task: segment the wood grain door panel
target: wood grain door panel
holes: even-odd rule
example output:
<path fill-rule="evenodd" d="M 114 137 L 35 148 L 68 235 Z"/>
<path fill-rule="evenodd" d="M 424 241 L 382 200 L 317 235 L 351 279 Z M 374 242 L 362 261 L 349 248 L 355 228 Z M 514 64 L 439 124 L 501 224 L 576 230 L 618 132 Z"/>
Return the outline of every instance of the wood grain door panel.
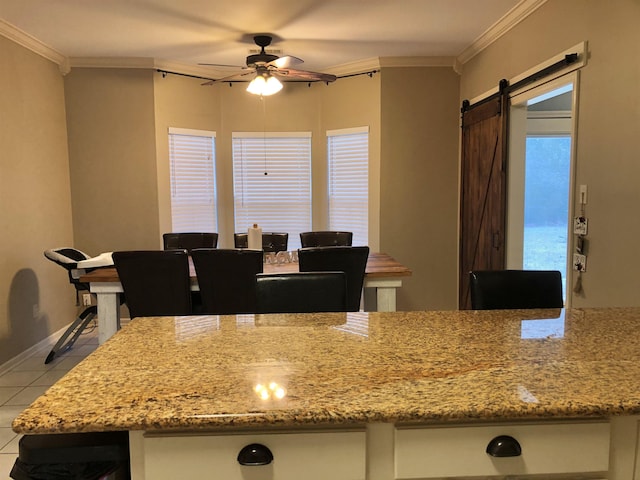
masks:
<path fill-rule="evenodd" d="M 487 270 L 504 269 L 505 259 L 506 178 L 504 159 L 506 159 L 506 107 L 507 98 L 501 94 L 463 112 L 462 131 L 461 193 L 460 214 L 459 309 L 471 309 L 469 290 L 469 271 L 474 270 Z"/>

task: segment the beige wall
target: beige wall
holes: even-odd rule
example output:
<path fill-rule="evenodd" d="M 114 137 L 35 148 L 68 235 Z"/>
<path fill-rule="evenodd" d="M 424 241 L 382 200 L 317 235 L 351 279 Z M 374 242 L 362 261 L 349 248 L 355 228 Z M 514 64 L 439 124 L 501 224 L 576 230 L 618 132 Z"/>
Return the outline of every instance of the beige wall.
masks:
<path fill-rule="evenodd" d="M 341 79 L 322 89 L 322 99 L 320 104 L 321 120 L 321 129 L 319 136 L 320 168 L 314 169 L 314 229 L 322 230 L 328 228 L 327 208 L 317 208 L 321 206 L 326 206 L 328 201 L 326 193 L 327 178 L 326 159 L 326 131 L 346 128 L 368 126 L 369 132 L 369 245 L 372 251 L 380 251 L 380 174 L 381 156 L 380 152 L 381 136 L 381 91 L 381 74 L 374 74 L 371 78 L 367 75 Z"/>
<path fill-rule="evenodd" d="M 0 354 L 0 365 L 71 322 L 76 314 L 74 288 L 70 285 L 65 270 L 44 258 L 43 250 L 73 245 L 71 205 L 63 83 L 63 78 L 56 65 L 0 36 L 0 232 Z"/>
<path fill-rule="evenodd" d="M 218 210 L 222 221 L 219 225 L 223 246 L 233 247 L 234 220 L 233 211 L 232 133 L 238 131 L 258 132 L 269 131 L 310 131 L 312 135 L 312 169 L 316 167 L 318 150 L 319 122 L 317 114 L 319 107 L 319 99 L 318 94 L 320 85 L 315 85 L 310 88 L 305 84 L 286 83 L 281 92 L 271 97 L 262 98 L 246 93 L 246 84 L 239 83 L 230 87 L 226 84 L 215 85 L 219 89 L 222 100 L 221 108 L 222 124 L 217 140 L 218 151 L 217 166 L 220 206 Z M 247 227 L 238 226 L 238 231 L 245 231 Z"/>
<path fill-rule="evenodd" d="M 75 68 L 65 78 L 65 90 L 74 223 L 74 238 L 76 247 L 92 255 L 107 251 L 157 248 L 159 238 L 154 112 L 154 93 L 153 72 L 133 69 L 93 69 Z"/>
<path fill-rule="evenodd" d="M 171 75 L 163 76 L 155 73 L 154 78 L 155 130 L 155 139 L 157 158 L 158 211 L 159 231 L 156 248 L 162 248 L 162 233 L 171 231 L 171 213 L 168 130 L 172 127 L 211 131 L 218 133 L 222 125 L 221 116 L 219 89 L 215 88 L 202 86 L 203 80 Z"/>
<path fill-rule="evenodd" d="M 331 85 L 298 83 L 287 83 L 284 90 L 276 96 L 264 99 L 246 94 L 243 84 L 203 86 L 201 80 L 154 74 L 154 120 L 157 169 L 153 170 L 145 163 L 138 164 L 132 176 L 157 174 L 158 197 L 145 198 L 150 217 L 155 214 L 159 225 L 156 236 L 152 239 L 153 221 L 147 220 L 145 242 L 160 245 L 160 233 L 170 230 L 170 215 L 167 134 L 168 127 L 190 128 L 216 131 L 216 141 L 220 246 L 232 247 L 233 210 L 231 135 L 235 131 L 311 131 L 313 140 L 313 168 L 314 228 L 326 228 L 326 130 L 359 126 L 370 126 L 370 245 L 373 250 L 382 250 L 400 259 L 414 270 L 414 277 L 407 279 L 398 299 L 400 309 L 455 308 L 456 208 L 458 107 L 458 77 L 451 68 L 411 68 L 407 69 L 388 69 L 382 74 L 341 79 Z M 78 180 L 98 168 L 101 163 L 85 158 L 75 166 L 73 153 L 77 142 L 95 141 L 97 132 L 88 132 L 87 139 L 71 133 L 74 125 L 79 124 L 81 133 L 92 126 L 87 117 L 79 118 L 71 105 L 80 105 L 111 92 L 120 92 L 122 88 L 109 86 L 114 82 L 137 82 L 129 89 L 146 92 L 149 79 L 139 72 L 94 70 L 82 70 L 76 78 L 69 77 L 67 87 L 73 172 L 79 172 Z M 134 115 L 128 101 L 109 100 L 108 105 L 95 107 L 96 111 L 120 109 L 128 116 Z M 104 180 L 103 188 L 115 193 L 129 183 L 128 179 L 111 179 Z M 440 205 L 429 217 L 415 220 L 430 203 Z M 108 241 L 123 245 L 126 231 L 113 232 Z M 139 130 L 147 131 L 149 117 L 138 115 Z M 115 205 L 103 206 L 105 215 L 112 216 Z M 407 136 L 407 130 L 418 127 L 420 134 Z M 98 86 L 107 92 L 93 96 Z M 423 242 L 423 248 L 415 249 L 415 241 Z M 105 241 L 101 250 L 112 250 Z M 91 152 L 94 147 L 81 145 Z"/>
<path fill-rule="evenodd" d="M 606 2 L 598 0 L 549 0 L 541 8 L 464 66 L 461 84 L 461 98 L 472 98 L 496 86 L 499 79 L 513 77 L 583 41 L 588 41 L 588 64 L 580 71 L 578 111 L 576 185 L 588 185 L 588 203 L 586 213 L 589 223 L 587 272 L 582 276 L 583 294 L 573 296 L 572 306 L 624 306 L 640 304 L 638 273 L 640 266 L 640 257 L 634 253 L 640 236 L 640 222 L 637 209 L 640 204 L 640 164 L 638 155 L 637 140 L 640 129 L 640 96 L 637 89 L 640 84 L 640 30 L 636 27 L 640 16 L 640 3 L 636 0 L 617 0 Z M 569 286 L 575 282 L 575 276 Z"/>
<path fill-rule="evenodd" d="M 218 189 L 219 247 L 232 247 L 234 230 L 231 143 L 233 131 L 310 131 L 312 135 L 312 182 L 314 228 L 326 228 L 326 130 L 359 126 L 370 126 L 371 183 L 373 192 L 371 221 L 373 234 L 371 244 L 377 244 L 377 232 L 379 205 L 378 187 L 379 169 L 379 78 L 355 77 L 329 85 L 300 83 L 287 83 L 282 92 L 275 96 L 263 98 L 247 94 L 245 84 L 202 86 L 201 80 L 169 75 L 165 79 L 156 74 L 155 87 L 156 148 L 158 153 L 159 210 L 161 232 L 171 230 L 167 133 L 169 127 L 188 128 L 214 131 L 216 135 L 216 152 Z"/>
<path fill-rule="evenodd" d="M 169 225 L 166 129 L 170 126 L 217 131 L 222 246 L 230 246 L 233 227 L 231 177 L 231 131 L 308 130 L 313 134 L 315 204 L 323 203 L 325 130 L 369 124 L 373 167 L 372 193 L 372 244 L 408 265 L 415 272 L 398 294 L 399 309 L 456 309 L 458 133 L 460 100 L 477 96 L 495 87 L 501 78 L 512 78 L 585 39 L 589 45 L 589 63 L 580 73 L 576 184 L 588 184 L 589 251 L 588 272 L 583 276 L 584 295 L 573 298 L 574 306 L 637 305 L 639 257 L 634 253 L 640 230 L 637 212 L 640 171 L 635 140 L 640 129 L 640 61 L 640 34 L 635 24 L 640 15 L 640 4 L 635 0 L 548 0 L 541 8 L 464 65 L 461 78 L 449 68 L 386 68 L 379 74 L 339 80 L 331 85 L 287 84 L 285 91 L 264 104 L 244 92 L 243 84 L 202 87 L 199 80 L 170 76 L 163 79 L 157 72 L 131 69 L 75 69 L 63 79 L 54 64 L 0 37 L 0 190 L 3 231 L 12 233 L 0 238 L 5 252 L 0 271 L 0 364 L 71 321 L 73 294 L 63 270 L 42 258 L 43 249 L 72 244 L 90 253 L 129 248 L 159 248 L 162 231 Z M 314 228 L 321 228 L 326 219 L 316 208 Z"/>
<path fill-rule="evenodd" d="M 381 249 L 413 269 L 413 276 L 405 281 L 398 293 L 398 310 L 457 309 L 457 208 L 459 108 L 458 104 L 459 78 L 452 68 L 423 67 L 385 69 L 382 73 L 381 104 L 381 211 L 380 215 Z"/>

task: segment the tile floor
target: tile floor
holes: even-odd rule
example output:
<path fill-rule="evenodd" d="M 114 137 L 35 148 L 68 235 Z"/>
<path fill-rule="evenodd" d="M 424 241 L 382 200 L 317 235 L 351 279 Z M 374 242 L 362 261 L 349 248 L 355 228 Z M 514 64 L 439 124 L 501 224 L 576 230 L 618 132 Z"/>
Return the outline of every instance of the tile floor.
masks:
<path fill-rule="evenodd" d="M 0 375 L 0 480 L 11 480 L 9 475 L 18 453 L 18 444 L 20 436 L 12 431 L 11 424 L 14 418 L 26 407 L 44 392 L 67 372 L 97 348 L 98 344 L 97 329 L 94 324 L 89 326 L 76 342 L 73 348 L 45 366 L 44 361 L 51 348 L 50 346 L 40 349 L 16 366 Z"/>

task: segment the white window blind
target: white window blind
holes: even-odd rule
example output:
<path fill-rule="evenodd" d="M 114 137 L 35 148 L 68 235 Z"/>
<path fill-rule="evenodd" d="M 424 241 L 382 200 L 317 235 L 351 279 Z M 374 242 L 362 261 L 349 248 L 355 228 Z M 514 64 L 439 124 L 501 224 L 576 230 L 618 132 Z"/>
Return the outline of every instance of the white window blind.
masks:
<path fill-rule="evenodd" d="M 234 203 L 235 211 L 235 232 L 246 232 L 249 227 L 256 222 L 264 232 L 289 232 L 288 250 L 300 248 L 299 232 L 311 230 L 311 134 L 307 132 L 257 133 L 244 132 L 234 132 L 233 137 Z"/>
<path fill-rule="evenodd" d="M 349 231 L 353 232 L 353 245 L 368 245 L 368 126 L 350 129 L 332 130 L 327 132 L 328 142 L 327 148 L 328 154 L 328 217 L 330 230 Z"/>
<path fill-rule="evenodd" d="M 169 144 L 171 191 L 172 232 L 217 232 L 216 197 L 215 164 L 215 132 L 169 128 Z"/>

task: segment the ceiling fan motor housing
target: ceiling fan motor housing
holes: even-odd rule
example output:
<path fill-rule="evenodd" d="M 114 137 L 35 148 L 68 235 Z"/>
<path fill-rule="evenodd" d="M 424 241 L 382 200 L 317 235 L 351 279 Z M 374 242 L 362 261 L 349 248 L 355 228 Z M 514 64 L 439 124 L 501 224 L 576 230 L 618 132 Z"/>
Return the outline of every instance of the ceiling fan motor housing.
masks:
<path fill-rule="evenodd" d="M 278 56 L 266 53 L 265 48 L 270 45 L 272 41 L 272 37 L 267 35 L 257 35 L 253 37 L 255 42 L 261 49 L 260 53 L 253 55 L 249 55 L 246 59 L 246 63 L 248 67 L 254 67 L 258 65 L 268 63 L 275 60 L 279 58 Z"/>
<path fill-rule="evenodd" d="M 275 60 L 279 58 L 278 56 L 261 52 L 262 53 L 247 56 L 246 63 L 248 67 L 254 67 L 258 65 L 268 63 Z"/>

